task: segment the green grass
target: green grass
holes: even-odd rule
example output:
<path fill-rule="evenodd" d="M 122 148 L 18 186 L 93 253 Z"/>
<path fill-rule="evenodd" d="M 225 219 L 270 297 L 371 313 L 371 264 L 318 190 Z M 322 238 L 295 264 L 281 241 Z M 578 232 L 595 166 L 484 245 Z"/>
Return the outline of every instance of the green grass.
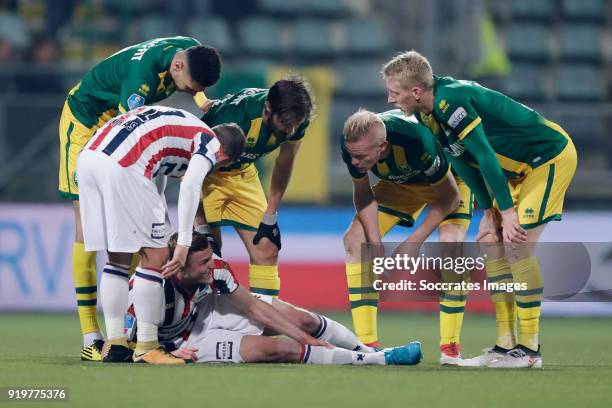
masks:
<path fill-rule="evenodd" d="M 425 360 L 417 367 L 382 367 L 271 365 L 194 365 L 183 367 L 161 367 L 137 365 L 107 365 L 95 363 L 83 363 L 79 360 L 80 342 L 77 317 L 70 315 L 40 314 L 0 314 L 0 386 L 64 386 L 69 388 L 70 402 L 42 406 L 115 407 L 173 407 L 177 406 L 218 407 L 372 407 L 511 407 L 609 406 L 612 402 L 612 359 L 609 346 L 612 339 L 612 319 L 547 318 L 543 320 L 541 341 L 543 345 L 544 370 L 502 370 L 442 368 L 437 365 L 438 321 L 436 315 L 420 315 L 384 313 L 379 319 L 379 332 L 385 345 L 396 345 L 416 338 L 423 342 Z M 464 356 L 473 356 L 494 340 L 495 325 L 492 317 L 467 315 L 465 321 L 462 340 Z M 350 324 L 348 314 L 336 314 L 331 317 Z M 34 405 L 19 403 L 20 407 Z"/>

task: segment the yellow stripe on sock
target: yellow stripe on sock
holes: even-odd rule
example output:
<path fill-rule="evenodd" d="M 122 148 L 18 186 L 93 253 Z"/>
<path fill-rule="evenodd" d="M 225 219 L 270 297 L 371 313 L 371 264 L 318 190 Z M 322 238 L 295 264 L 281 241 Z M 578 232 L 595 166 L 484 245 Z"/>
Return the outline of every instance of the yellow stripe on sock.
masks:
<path fill-rule="evenodd" d="M 539 323 L 541 311 L 541 304 L 543 288 L 544 283 L 542 277 L 539 264 L 535 255 L 521 260 L 511 265 L 511 269 L 515 284 L 523 284 L 527 289 L 522 289 L 516 292 L 516 298 L 517 312 L 519 320 L 519 343 L 533 350 L 537 350 L 539 343 Z"/>
<path fill-rule="evenodd" d="M 495 308 L 497 327 L 497 335 L 496 344 L 501 347 L 508 349 L 513 348 L 516 344 L 516 324 L 517 316 L 514 295 L 513 293 L 504 292 L 491 295 Z M 508 283 L 513 283 L 512 273 L 510 269 L 510 265 L 505 257 L 499 259 L 486 262 L 487 279 L 489 282 Z"/>
<path fill-rule="evenodd" d="M 378 341 L 377 326 L 377 307 L 379 296 L 378 292 L 374 291 L 372 287 L 375 276 L 372 271 L 369 264 L 354 263 L 346 264 L 346 272 L 353 323 L 355 333 L 362 342 L 366 344 L 372 343 Z"/>

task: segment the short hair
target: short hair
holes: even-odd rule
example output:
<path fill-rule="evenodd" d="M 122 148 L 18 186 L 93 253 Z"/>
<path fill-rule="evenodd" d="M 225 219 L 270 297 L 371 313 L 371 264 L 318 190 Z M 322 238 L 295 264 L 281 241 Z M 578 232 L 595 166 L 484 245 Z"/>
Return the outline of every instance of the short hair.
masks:
<path fill-rule="evenodd" d="M 206 235 L 193 231 L 192 236 L 192 242 L 189 249 L 188 256 L 193 252 L 195 252 L 207 249 L 210 246 Z M 172 259 L 178 242 L 178 233 L 173 233 L 168 242 L 169 259 Z"/>
<path fill-rule="evenodd" d="M 433 75 L 433 71 L 429 62 L 424 56 L 416 51 L 412 50 L 404 52 L 398 54 L 385 64 L 384 64 L 381 72 L 384 79 L 391 77 L 398 77 L 401 83 L 406 87 L 413 86 L 415 83 L 430 89 L 434 84 Z"/>
<path fill-rule="evenodd" d="M 215 48 L 203 45 L 197 45 L 186 49 L 187 64 L 191 78 L 204 88 L 214 85 L 219 80 L 221 69 L 221 59 L 219 53 Z"/>
<path fill-rule="evenodd" d="M 220 143 L 224 153 L 227 155 L 232 162 L 237 161 L 241 156 L 244 150 L 246 139 L 243 130 L 235 123 L 220 124 L 212 128 Z"/>
<path fill-rule="evenodd" d="M 306 120 L 310 120 L 314 111 L 314 100 L 308 84 L 304 78 L 295 74 L 288 74 L 282 79 L 275 82 L 269 90 L 267 100 L 269 102 L 272 114 L 278 115 L 280 121 L 284 123 L 290 123 L 299 119 Z"/>
<path fill-rule="evenodd" d="M 386 130 L 384 123 L 381 118 L 372 112 L 364 109 L 360 109 L 350 116 L 345 122 L 343 130 L 344 140 L 346 142 L 353 142 L 359 140 L 363 137 L 374 127 L 378 126 L 385 130 Z"/>

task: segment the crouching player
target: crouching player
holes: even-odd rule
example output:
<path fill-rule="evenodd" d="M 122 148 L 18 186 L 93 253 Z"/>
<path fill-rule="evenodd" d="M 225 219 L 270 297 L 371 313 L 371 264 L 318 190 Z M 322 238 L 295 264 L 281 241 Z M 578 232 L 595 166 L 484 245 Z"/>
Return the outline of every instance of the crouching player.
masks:
<path fill-rule="evenodd" d="M 213 252 L 205 235 L 194 233 L 185 268 L 174 277 L 163 281 L 165 301 L 159 311 L 159 341 L 177 357 L 202 362 L 262 363 L 266 362 L 287 363 L 328 364 L 410 365 L 419 363 L 422 356 L 419 342 L 412 342 L 404 346 L 378 351 L 361 343 L 353 333 L 338 322 L 296 307 L 267 295 L 252 294 L 239 285 L 228 264 L 218 259 L 213 259 Z M 136 319 L 131 304 L 126 317 L 128 336 L 135 337 Z M 174 235 L 169 241 L 170 257 L 176 248 L 178 236 Z M 271 336 L 285 334 L 290 339 Z"/>

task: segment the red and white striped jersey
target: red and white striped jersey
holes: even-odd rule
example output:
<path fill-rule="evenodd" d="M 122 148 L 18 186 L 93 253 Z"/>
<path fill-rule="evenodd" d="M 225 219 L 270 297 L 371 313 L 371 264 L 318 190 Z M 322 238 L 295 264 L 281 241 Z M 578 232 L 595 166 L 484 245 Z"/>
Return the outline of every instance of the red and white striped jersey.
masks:
<path fill-rule="evenodd" d="M 160 106 L 144 106 L 115 117 L 98 130 L 86 145 L 85 149 L 103 152 L 112 158 L 125 168 L 131 168 L 143 174 L 146 178 L 151 179 L 159 174 L 177 178 L 183 176 L 188 166 L 189 161 L 194 154 L 201 154 L 210 161 L 212 170 L 216 162 L 215 153 L 220 149 L 220 144 L 214 133 L 207 125 L 192 114 L 184 110 Z"/>
<path fill-rule="evenodd" d="M 225 261 L 214 259 L 213 281 L 210 285 L 206 284 L 201 286 L 192 294 L 187 293 L 176 279 L 163 279 L 164 295 L 163 310 L 160 310 L 160 317 L 158 331 L 159 343 L 173 343 L 177 349 L 188 338 L 194 325 L 199 307 L 212 296 L 231 294 L 238 288 L 239 284 L 230 267 Z M 136 320 L 133 303 L 134 299 L 132 290 L 133 277 L 130 281 L 129 306 L 125 318 L 125 330 L 128 340 L 136 342 Z"/>

